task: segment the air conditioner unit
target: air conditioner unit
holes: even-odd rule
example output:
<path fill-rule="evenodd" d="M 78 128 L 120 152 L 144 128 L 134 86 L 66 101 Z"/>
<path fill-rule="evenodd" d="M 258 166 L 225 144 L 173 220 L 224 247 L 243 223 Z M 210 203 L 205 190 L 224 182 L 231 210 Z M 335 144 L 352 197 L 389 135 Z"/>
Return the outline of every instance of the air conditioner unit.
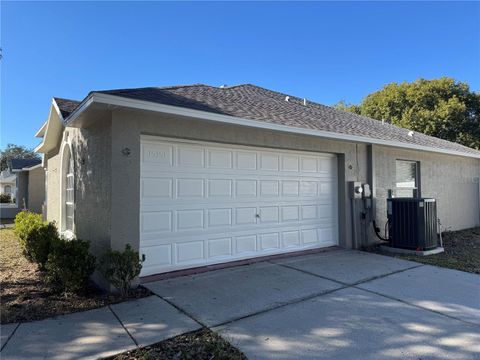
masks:
<path fill-rule="evenodd" d="M 398 248 L 426 251 L 437 247 L 437 219 L 436 200 L 424 198 L 389 198 L 387 201 L 387 212 L 390 246 Z"/>

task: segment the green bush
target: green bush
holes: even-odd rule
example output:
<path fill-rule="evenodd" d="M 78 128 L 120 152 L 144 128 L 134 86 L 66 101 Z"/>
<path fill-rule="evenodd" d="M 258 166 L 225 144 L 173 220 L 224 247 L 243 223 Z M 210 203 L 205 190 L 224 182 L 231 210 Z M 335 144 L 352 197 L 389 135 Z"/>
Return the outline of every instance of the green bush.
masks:
<path fill-rule="evenodd" d="M 42 215 L 38 214 L 25 210 L 20 212 L 16 215 L 14 223 L 15 223 L 14 230 L 19 239 L 20 244 L 24 253 L 28 257 L 30 257 L 26 246 L 26 242 L 27 238 L 32 231 L 39 228 L 47 223 L 42 220 Z"/>
<path fill-rule="evenodd" d="M 51 283 L 65 293 L 69 293 L 78 292 L 85 289 L 89 278 L 95 269 L 95 257 L 89 253 L 90 242 L 78 239 L 72 240 L 59 239 L 53 242 L 51 251 L 49 255 L 45 267 L 47 271 L 46 277 L 47 281 Z"/>
<path fill-rule="evenodd" d="M 143 264 L 139 258 L 139 253 L 131 248 L 130 244 L 127 244 L 123 252 L 110 250 L 102 257 L 100 261 L 99 270 L 104 277 L 115 287 L 118 289 L 123 296 L 127 296 L 130 290 L 132 281 L 139 275 Z"/>
<path fill-rule="evenodd" d="M 0 203 L 12 203 L 12 198 L 10 194 L 0 194 Z"/>
<path fill-rule="evenodd" d="M 39 264 L 40 270 L 45 270 L 45 265 L 48 259 L 48 257 L 52 249 L 52 245 L 59 240 L 58 232 L 55 224 L 51 223 L 45 223 L 38 227 L 33 228 L 28 235 L 25 241 L 25 248 L 26 254 L 31 261 L 34 261 Z"/>

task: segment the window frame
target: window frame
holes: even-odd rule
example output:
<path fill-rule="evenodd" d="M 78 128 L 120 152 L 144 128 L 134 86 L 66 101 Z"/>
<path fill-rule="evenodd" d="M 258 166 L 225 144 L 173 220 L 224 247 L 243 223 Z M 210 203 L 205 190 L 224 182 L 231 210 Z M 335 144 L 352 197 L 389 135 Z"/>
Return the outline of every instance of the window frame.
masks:
<path fill-rule="evenodd" d="M 411 196 L 398 196 L 399 191 L 411 190 L 413 195 L 410 197 L 416 198 L 421 198 L 421 189 L 420 166 L 420 161 L 407 159 L 395 159 L 395 177 L 394 181 L 395 187 L 394 186 L 395 192 L 395 197 L 409 197 Z M 398 186 L 399 182 L 398 175 L 398 163 L 404 163 L 415 164 L 415 179 L 414 177 L 415 184 L 413 187 L 409 186 Z"/>
<path fill-rule="evenodd" d="M 60 227 L 60 234 L 67 239 L 71 239 L 75 238 L 75 176 L 74 155 L 71 143 L 69 142 L 65 142 L 62 149 L 61 168 L 61 194 L 60 198 L 61 202 Z"/>

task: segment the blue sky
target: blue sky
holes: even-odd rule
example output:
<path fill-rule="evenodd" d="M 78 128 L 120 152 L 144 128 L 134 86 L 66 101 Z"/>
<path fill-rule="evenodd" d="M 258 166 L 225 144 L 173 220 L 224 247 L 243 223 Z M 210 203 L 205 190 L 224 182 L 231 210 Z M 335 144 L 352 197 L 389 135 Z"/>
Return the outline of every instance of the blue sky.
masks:
<path fill-rule="evenodd" d="M 32 136 L 47 117 L 51 96 L 82 99 L 90 90 L 197 83 L 213 85 L 251 83 L 303 97 L 326 104 L 333 104 L 340 100 L 357 103 L 366 95 L 388 83 L 449 76 L 468 83 L 477 92 L 480 88 L 480 3 L 442 2 L 353 2 L 265 2 L 229 3 L 151 2 L 144 3 L 114 2 L 1 2 L 1 45 L 4 57 L 1 62 L 1 148 L 10 142 L 34 147 L 39 141 Z"/>

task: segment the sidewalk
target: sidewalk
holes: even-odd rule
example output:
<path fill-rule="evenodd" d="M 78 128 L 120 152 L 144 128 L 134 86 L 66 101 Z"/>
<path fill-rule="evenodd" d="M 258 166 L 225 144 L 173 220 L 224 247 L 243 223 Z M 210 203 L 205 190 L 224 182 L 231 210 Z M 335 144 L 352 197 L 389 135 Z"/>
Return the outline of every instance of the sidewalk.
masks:
<path fill-rule="evenodd" d="M 1 359 L 95 359 L 116 354 L 134 348 L 148 345 L 188 332 L 202 328 L 199 324 L 157 296 L 149 297 L 92 310 L 70 314 L 44 320 L 26 323 L 1 325 L 1 343 L 2 349 L 0 355 Z"/>

